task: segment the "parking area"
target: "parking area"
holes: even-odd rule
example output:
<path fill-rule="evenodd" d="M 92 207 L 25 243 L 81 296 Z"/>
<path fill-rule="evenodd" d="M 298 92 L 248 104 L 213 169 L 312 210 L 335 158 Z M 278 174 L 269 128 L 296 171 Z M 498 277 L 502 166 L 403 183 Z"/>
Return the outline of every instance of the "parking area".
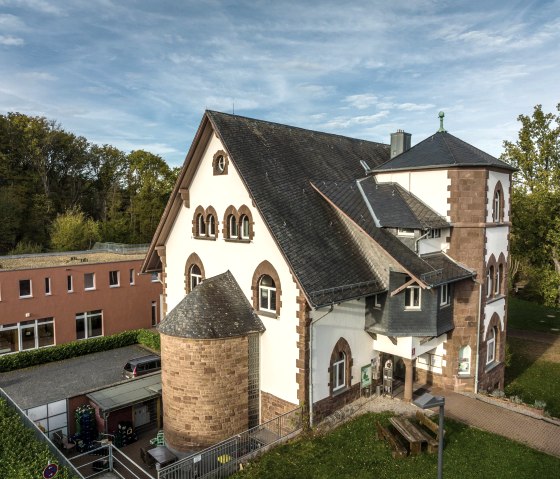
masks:
<path fill-rule="evenodd" d="M 117 383 L 123 380 L 122 375 L 124 365 L 129 359 L 151 354 L 148 350 L 138 345 L 134 345 L 108 351 L 100 352 L 65 360 L 0 374 L 0 386 L 22 409 L 26 410 L 41 405 L 58 401 Z"/>

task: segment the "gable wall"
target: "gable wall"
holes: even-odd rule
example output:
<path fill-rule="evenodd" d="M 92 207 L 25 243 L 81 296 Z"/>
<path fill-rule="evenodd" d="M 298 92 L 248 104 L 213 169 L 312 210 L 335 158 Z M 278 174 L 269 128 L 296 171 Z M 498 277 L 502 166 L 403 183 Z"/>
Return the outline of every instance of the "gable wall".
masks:
<path fill-rule="evenodd" d="M 405 189 L 413 194 L 439 214 L 449 220 L 448 209 L 449 187 L 451 183 L 447 175 L 447 170 L 443 169 L 429 170 L 401 172 L 381 173 L 376 175 L 376 179 L 381 183 L 392 182 L 398 183 Z"/>
<path fill-rule="evenodd" d="M 297 405 L 296 362 L 298 351 L 296 345 L 298 338 L 296 331 L 298 307 L 296 300 L 299 294 L 295 283 L 284 259 L 252 201 L 230 158 L 227 175 L 213 176 L 212 159 L 217 150 L 225 150 L 219 139 L 213 134 L 189 188 L 190 208 L 182 206 L 176 218 L 166 243 L 166 277 L 167 311 L 171 311 L 185 295 L 185 263 L 190 254 L 194 252 L 200 257 L 207 278 L 230 270 L 249 301 L 252 305 L 252 279 L 257 266 L 266 259 L 273 265 L 279 275 L 281 286 L 281 308 L 279 318 L 260 316 L 266 329 L 261 338 L 260 389 Z M 253 221 L 254 238 L 249 244 L 225 240 L 222 231 L 225 210 L 231 205 L 238 209 L 244 204 L 250 209 Z M 217 240 L 194 239 L 192 220 L 197 206 L 205 208 L 211 206 L 217 211 Z"/>

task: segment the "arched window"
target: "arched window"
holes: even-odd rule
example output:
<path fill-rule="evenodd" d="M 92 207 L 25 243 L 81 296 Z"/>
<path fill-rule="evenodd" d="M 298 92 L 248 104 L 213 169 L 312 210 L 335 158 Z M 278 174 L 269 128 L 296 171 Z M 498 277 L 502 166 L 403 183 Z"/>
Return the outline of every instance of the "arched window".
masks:
<path fill-rule="evenodd" d="M 216 220 L 214 215 L 211 214 L 207 216 L 208 228 L 208 236 L 212 237 L 216 237 Z"/>
<path fill-rule="evenodd" d="M 494 285 L 494 295 L 497 296 L 501 294 L 503 285 L 502 286 L 503 278 L 503 264 L 499 264 L 496 271 L 496 277 Z"/>
<path fill-rule="evenodd" d="M 188 258 L 185 265 L 185 293 L 189 293 L 199 284 L 200 284 L 205 277 L 205 272 L 203 264 L 200 258 L 196 253 L 192 253 Z"/>
<path fill-rule="evenodd" d="M 279 276 L 272 264 L 265 260 L 255 269 L 252 280 L 252 304 L 254 309 L 260 314 L 266 316 L 279 317 L 281 308 L 281 286 Z"/>
<path fill-rule="evenodd" d="M 346 356 L 344 352 L 340 351 L 338 354 L 338 360 L 332 364 L 332 390 L 335 391 L 342 389 L 346 386 Z"/>
<path fill-rule="evenodd" d="M 461 347 L 459 351 L 458 362 L 458 371 L 459 375 L 469 376 L 471 371 L 471 349 L 469 345 Z"/>
<path fill-rule="evenodd" d="M 236 218 L 233 214 L 228 216 L 228 238 L 233 239 L 238 239 L 238 227 Z"/>
<path fill-rule="evenodd" d="M 191 266 L 189 273 L 190 290 L 192 291 L 196 286 L 202 282 L 202 273 L 200 267 L 195 264 Z"/>
<path fill-rule="evenodd" d="M 198 214 L 197 217 L 197 236 L 205 236 L 206 234 L 206 226 L 205 219 L 203 214 Z"/>
<path fill-rule="evenodd" d="M 329 389 L 331 394 L 336 395 L 350 388 L 352 381 L 352 376 L 351 372 L 352 364 L 352 356 L 350 347 L 347 341 L 341 337 L 337 342 L 332 351 L 329 366 Z"/>
<path fill-rule="evenodd" d="M 274 281 L 271 276 L 267 275 L 263 275 L 259 281 L 259 310 L 269 312 L 276 313 L 276 286 Z"/>
<path fill-rule="evenodd" d="M 504 198 L 503 191 L 500 181 L 496 185 L 494 192 L 492 210 L 492 218 L 493 222 L 497 223 L 501 223 L 504 218 Z"/>
<path fill-rule="evenodd" d="M 486 280 L 487 284 L 486 283 L 487 289 L 487 297 L 489 298 L 491 297 L 493 293 L 494 273 L 494 266 L 491 266 L 488 268 Z"/>
<path fill-rule="evenodd" d="M 250 223 L 249 219 L 247 215 L 242 215 L 240 219 L 241 237 L 243 239 L 250 239 Z"/>
<path fill-rule="evenodd" d="M 487 353 L 486 364 L 489 364 L 495 361 L 496 357 L 496 344 L 497 328 L 493 326 L 488 333 L 487 344 Z"/>

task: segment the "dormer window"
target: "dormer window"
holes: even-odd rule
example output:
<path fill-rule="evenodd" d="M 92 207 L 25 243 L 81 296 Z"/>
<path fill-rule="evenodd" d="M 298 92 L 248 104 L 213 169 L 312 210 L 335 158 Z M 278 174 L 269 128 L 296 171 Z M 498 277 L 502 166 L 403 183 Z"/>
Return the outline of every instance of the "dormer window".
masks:
<path fill-rule="evenodd" d="M 434 228 L 429 231 L 429 233 L 428 237 L 431 238 L 440 238 L 441 236 L 441 229 L 439 228 Z"/>
<path fill-rule="evenodd" d="M 405 309 L 410 310 L 419 310 L 421 307 L 421 291 L 419 285 L 413 285 L 406 288 L 405 293 Z"/>
<path fill-rule="evenodd" d="M 442 307 L 449 306 L 451 301 L 450 292 L 450 288 L 449 284 L 444 284 L 440 286 L 440 306 Z"/>
<path fill-rule="evenodd" d="M 397 228 L 397 235 L 399 236 L 414 237 L 415 233 L 415 230 L 412 228 Z"/>

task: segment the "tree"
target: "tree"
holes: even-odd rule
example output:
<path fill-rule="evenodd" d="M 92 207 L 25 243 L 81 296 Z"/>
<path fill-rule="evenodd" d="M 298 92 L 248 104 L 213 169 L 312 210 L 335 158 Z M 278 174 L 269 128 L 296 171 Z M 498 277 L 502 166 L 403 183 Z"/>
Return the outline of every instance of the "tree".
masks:
<path fill-rule="evenodd" d="M 560 103 L 557 107 L 558 113 L 543 113 L 541 105 L 535 106 L 532 116 L 519 115 L 518 120 L 521 126 L 516 143 L 505 141 L 503 159 L 519 169 L 514 176 L 512 204 L 511 254 L 529 266 L 526 272 L 531 278 L 542 301 L 549 305 L 558 305 L 560 298 L 560 205 Z"/>
<path fill-rule="evenodd" d="M 51 246 L 56 251 L 66 251 L 90 249 L 96 241 L 100 241 L 99 227 L 97 223 L 90 218 L 86 218 L 82 211 L 75 207 L 68 210 L 66 213 L 58 215 L 53 223 L 51 235 Z"/>

